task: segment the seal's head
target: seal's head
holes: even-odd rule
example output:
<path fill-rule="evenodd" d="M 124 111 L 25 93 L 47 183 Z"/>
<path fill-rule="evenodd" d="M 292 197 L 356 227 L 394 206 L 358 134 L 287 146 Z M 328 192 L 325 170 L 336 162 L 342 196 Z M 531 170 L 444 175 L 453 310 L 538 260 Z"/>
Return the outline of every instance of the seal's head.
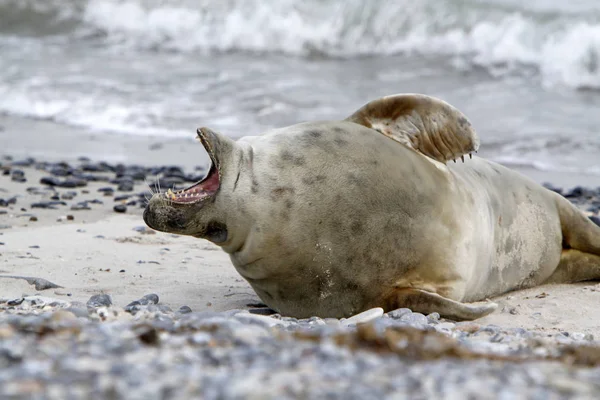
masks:
<path fill-rule="evenodd" d="M 156 230 L 207 239 L 218 245 L 224 245 L 230 242 L 227 223 L 229 215 L 224 212 L 226 208 L 220 207 L 219 198 L 222 188 L 230 184 L 231 177 L 236 178 L 236 174 L 231 171 L 236 166 L 232 163 L 235 144 L 231 139 L 205 128 L 199 128 L 197 132 L 200 141 L 209 155 L 211 165 L 205 178 L 189 187 L 179 191 L 174 191 L 170 189 L 164 193 L 156 193 L 150 200 L 144 212 L 143 217 L 147 225 Z"/>

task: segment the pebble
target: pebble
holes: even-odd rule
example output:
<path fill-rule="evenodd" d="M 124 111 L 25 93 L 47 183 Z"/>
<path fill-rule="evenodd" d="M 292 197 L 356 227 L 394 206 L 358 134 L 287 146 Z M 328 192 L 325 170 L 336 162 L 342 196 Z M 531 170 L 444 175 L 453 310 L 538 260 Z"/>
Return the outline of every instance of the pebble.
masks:
<path fill-rule="evenodd" d="M 351 317 L 341 321 L 342 326 L 347 326 L 353 324 L 358 324 L 370 322 L 383 316 L 384 312 L 382 308 L 378 307 L 364 311 Z"/>
<path fill-rule="evenodd" d="M 125 213 L 127 210 L 127 206 L 122 204 L 118 204 L 113 207 L 113 210 L 118 213 Z"/>
<path fill-rule="evenodd" d="M 77 196 L 77 192 L 71 191 L 63 193 L 62 193 L 60 197 L 63 200 L 71 200 L 75 197 Z"/>
<path fill-rule="evenodd" d="M 62 201 L 42 201 L 44 202 L 39 202 L 33 203 L 29 206 L 32 208 L 51 209 L 57 209 L 56 205 L 57 206 L 66 206 L 67 204 L 66 202 Z"/>
<path fill-rule="evenodd" d="M 188 306 L 186 305 L 184 305 L 179 308 L 178 312 L 182 314 L 188 314 L 192 312 L 192 309 Z"/>
<path fill-rule="evenodd" d="M 99 295 L 94 295 L 89 299 L 87 303 L 86 302 L 87 307 L 91 308 L 108 307 L 112 305 L 112 301 L 110 296 L 106 294 L 97 294 Z"/>
<path fill-rule="evenodd" d="M 394 310 L 387 313 L 388 314 L 390 318 L 396 319 L 400 319 L 403 315 L 408 314 L 412 312 L 410 309 L 406 308 L 401 308 Z"/>
<path fill-rule="evenodd" d="M 87 201 L 81 201 L 83 202 L 78 202 L 78 203 L 71 206 L 70 208 L 73 212 L 74 211 L 91 210 L 91 206 L 90 208 Z"/>
<path fill-rule="evenodd" d="M 23 303 L 24 299 L 25 298 L 17 298 L 19 299 L 14 299 L 7 302 L 7 305 L 12 306 L 17 306 Z"/>
<path fill-rule="evenodd" d="M 134 184 L 133 180 L 124 180 L 126 181 L 121 181 L 118 185 L 117 191 L 127 192 L 135 190 L 134 189 Z"/>

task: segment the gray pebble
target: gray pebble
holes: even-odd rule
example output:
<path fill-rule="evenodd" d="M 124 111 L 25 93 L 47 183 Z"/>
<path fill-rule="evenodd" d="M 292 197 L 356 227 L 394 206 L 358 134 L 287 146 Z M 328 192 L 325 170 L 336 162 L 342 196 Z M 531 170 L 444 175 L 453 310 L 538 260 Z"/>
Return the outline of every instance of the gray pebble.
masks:
<path fill-rule="evenodd" d="M 16 298 L 18 299 L 9 300 L 7 303 L 7 305 L 12 306 L 17 306 L 22 304 L 24 300 L 24 298 Z"/>
<path fill-rule="evenodd" d="M 89 299 L 87 303 L 87 307 L 93 308 L 104 307 L 108 307 L 112 305 L 112 301 L 110 296 L 106 294 L 97 294 L 99 295 L 94 295 Z"/>
<path fill-rule="evenodd" d="M 400 317 L 400 320 L 406 322 L 413 324 L 422 325 L 427 325 L 429 321 L 428 320 L 426 316 L 421 313 L 406 313 Z"/>
<path fill-rule="evenodd" d="M 182 314 L 188 314 L 192 312 L 192 309 L 188 306 L 186 305 L 184 305 L 179 308 L 178 312 Z"/>
<path fill-rule="evenodd" d="M 406 308 L 400 308 L 395 310 L 394 310 L 387 313 L 388 314 L 390 318 L 396 319 L 400 319 L 402 316 L 413 312 L 410 309 Z"/>

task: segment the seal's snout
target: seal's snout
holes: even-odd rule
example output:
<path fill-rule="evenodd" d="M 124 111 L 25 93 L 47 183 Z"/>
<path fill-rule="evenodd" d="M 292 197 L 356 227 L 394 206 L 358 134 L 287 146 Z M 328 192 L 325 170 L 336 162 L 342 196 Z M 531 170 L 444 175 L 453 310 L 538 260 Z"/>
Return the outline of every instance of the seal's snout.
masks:
<path fill-rule="evenodd" d="M 165 232 L 180 233 L 184 233 L 187 228 L 187 224 L 188 220 L 186 216 L 185 210 L 178 209 L 169 204 L 169 201 L 165 198 L 163 193 L 159 193 L 154 195 L 144 210 L 143 217 L 145 223 L 152 229 Z"/>

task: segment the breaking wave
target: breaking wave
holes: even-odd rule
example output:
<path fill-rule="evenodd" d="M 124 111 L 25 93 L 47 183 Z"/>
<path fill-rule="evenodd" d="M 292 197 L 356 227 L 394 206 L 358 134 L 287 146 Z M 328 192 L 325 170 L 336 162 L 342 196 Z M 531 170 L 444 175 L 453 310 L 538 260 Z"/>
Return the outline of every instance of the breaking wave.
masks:
<path fill-rule="evenodd" d="M 389 0 L 371 1 L 283 0 L 268 2 L 261 0 L 67 0 L 0 0 L 0 30 L 2 34 L 54 35 L 71 39 L 100 41 L 104 45 L 123 51 L 214 52 L 236 52 L 283 53 L 301 57 L 356 57 L 397 54 L 441 55 L 454 57 L 459 68 L 471 65 L 485 68 L 493 74 L 501 76 L 533 69 L 540 73 L 543 84 L 549 86 L 560 85 L 575 88 L 600 89 L 600 5 L 589 2 L 586 7 L 568 4 L 544 5 L 551 2 L 533 2 L 528 6 L 513 0 L 454 0 L 442 2 L 435 0 Z"/>

